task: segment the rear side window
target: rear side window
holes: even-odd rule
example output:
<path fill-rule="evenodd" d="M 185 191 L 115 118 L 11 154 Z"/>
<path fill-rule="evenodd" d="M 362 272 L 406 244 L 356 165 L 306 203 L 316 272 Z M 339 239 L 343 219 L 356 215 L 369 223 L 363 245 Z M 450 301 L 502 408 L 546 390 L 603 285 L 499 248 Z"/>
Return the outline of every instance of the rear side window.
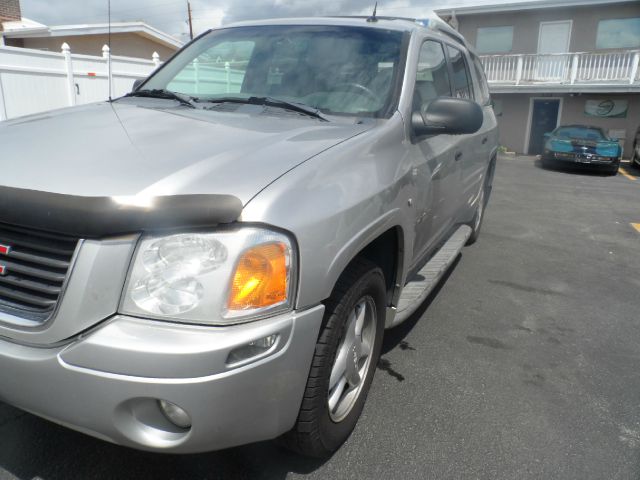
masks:
<path fill-rule="evenodd" d="M 453 72 L 454 94 L 453 96 L 459 98 L 473 99 L 472 85 L 466 60 L 464 56 L 460 50 L 451 46 L 447 46 L 448 53 Z"/>
<path fill-rule="evenodd" d="M 480 60 L 477 56 L 472 54 L 471 56 L 474 66 L 479 88 L 478 95 L 476 95 L 478 102 L 483 105 L 489 105 L 491 100 L 490 93 L 488 85 L 482 64 Z"/>
<path fill-rule="evenodd" d="M 442 44 L 436 41 L 428 40 L 422 45 L 419 59 L 414 94 L 413 107 L 415 111 L 419 110 L 423 104 L 441 96 L 451 96 L 449 73 Z"/>

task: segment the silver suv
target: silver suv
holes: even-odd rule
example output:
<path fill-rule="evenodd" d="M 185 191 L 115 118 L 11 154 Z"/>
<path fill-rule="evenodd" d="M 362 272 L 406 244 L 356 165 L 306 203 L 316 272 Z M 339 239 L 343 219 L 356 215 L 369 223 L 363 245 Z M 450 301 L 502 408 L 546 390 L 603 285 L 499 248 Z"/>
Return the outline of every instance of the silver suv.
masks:
<path fill-rule="evenodd" d="M 433 15 L 422 21 L 381 17 L 278 20 L 244 23 L 203 33 L 124 98 L 7 121 L 0 124 L 3 165 L 0 192 L 0 400 L 101 439 L 140 449 L 177 453 L 201 452 L 279 437 L 284 444 L 305 455 L 327 456 L 347 439 L 362 411 L 380 353 L 384 331 L 410 318 L 463 247 L 477 239 L 491 188 L 497 148 L 496 122 L 481 65 L 460 35 Z"/>

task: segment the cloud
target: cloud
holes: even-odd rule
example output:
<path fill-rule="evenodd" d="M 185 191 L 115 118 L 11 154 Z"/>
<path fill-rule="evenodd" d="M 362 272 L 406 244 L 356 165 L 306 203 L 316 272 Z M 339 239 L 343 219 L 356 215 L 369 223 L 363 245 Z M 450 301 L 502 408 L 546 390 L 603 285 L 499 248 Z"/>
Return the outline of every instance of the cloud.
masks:
<path fill-rule="evenodd" d="M 215 0 L 191 0 L 195 34 L 199 33 L 207 29 L 237 21 L 281 17 L 342 15 L 369 15 L 372 11 L 375 0 Z M 188 32 L 186 0 L 111 0 L 113 21 L 125 21 L 142 20 L 170 34 L 186 39 Z M 107 0 L 67 0 L 63 2 L 47 0 L 21 0 L 24 16 L 40 22 L 51 25 L 107 22 Z M 450 6 L 448 0 L 379 0 L 378 15 L 420 17 L 429 10 L 441 6 Z M 473 2 L 475 0 L 460 0 L 457 4 Z"/>
<path fill-rule="evenodd" d="M 195 10 L 193 17 L 194 17 L 193 21 L 194 33 L 199 33 L 208 29 L 218 27 L 222 25 L 225 18 L 225 10 L 222 8 L 203 8 L 201 9 Z"/>

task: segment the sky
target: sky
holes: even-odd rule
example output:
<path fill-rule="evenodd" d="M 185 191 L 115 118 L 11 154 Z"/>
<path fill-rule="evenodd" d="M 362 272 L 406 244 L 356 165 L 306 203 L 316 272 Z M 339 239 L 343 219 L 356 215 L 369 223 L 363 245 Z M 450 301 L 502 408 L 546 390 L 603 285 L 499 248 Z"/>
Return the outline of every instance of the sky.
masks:
<path fill-rule="evenodd" d="M 300 16 L 368 14 L 372 12 L 375 0 L 191 0 L 195 35 L 207 29 L 240 20 Z M 111 0 L 112 21 L 127 21 L 142 20 L 153 26 L 182 40 L 188 40 L 187 9 L 187 0 Z M 86 23 L 101 23 L 107 20 L 107 0 L 21 0 L 23 16 L 47 25 L 56 25 Z M 444 0 L 379 0 L 378 15 L 419 17 L 426 10 L 445 6 L 482 3 L 482 0 L 460 0 L 455 2 Z"/>

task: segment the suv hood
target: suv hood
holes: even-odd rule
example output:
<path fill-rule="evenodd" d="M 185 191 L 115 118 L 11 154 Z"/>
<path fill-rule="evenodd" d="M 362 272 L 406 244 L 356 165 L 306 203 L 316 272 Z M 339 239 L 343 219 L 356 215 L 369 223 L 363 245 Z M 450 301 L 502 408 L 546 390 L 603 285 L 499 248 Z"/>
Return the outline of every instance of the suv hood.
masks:
<path fill-rule="evenodd" d="M 102 103 L 50 112 L 0 123 L 0 139 L 4 169 L 0 182 L 3 186 L 79 196 L 103 196 L 221 194 L 234 195 L 245 205 L 258 193 L 277 178 L 301 163 L 325 150 L 370 128 L 374 123 L 350 124 L 321 121 L 282 110 L 273 115 L 263 114 L 263 107 L 258 107 L 253 114 L 215 112 L 178 107 L 166 108 L 176 103 L 152 99 L 126 99 L 113 103 Z"/>

